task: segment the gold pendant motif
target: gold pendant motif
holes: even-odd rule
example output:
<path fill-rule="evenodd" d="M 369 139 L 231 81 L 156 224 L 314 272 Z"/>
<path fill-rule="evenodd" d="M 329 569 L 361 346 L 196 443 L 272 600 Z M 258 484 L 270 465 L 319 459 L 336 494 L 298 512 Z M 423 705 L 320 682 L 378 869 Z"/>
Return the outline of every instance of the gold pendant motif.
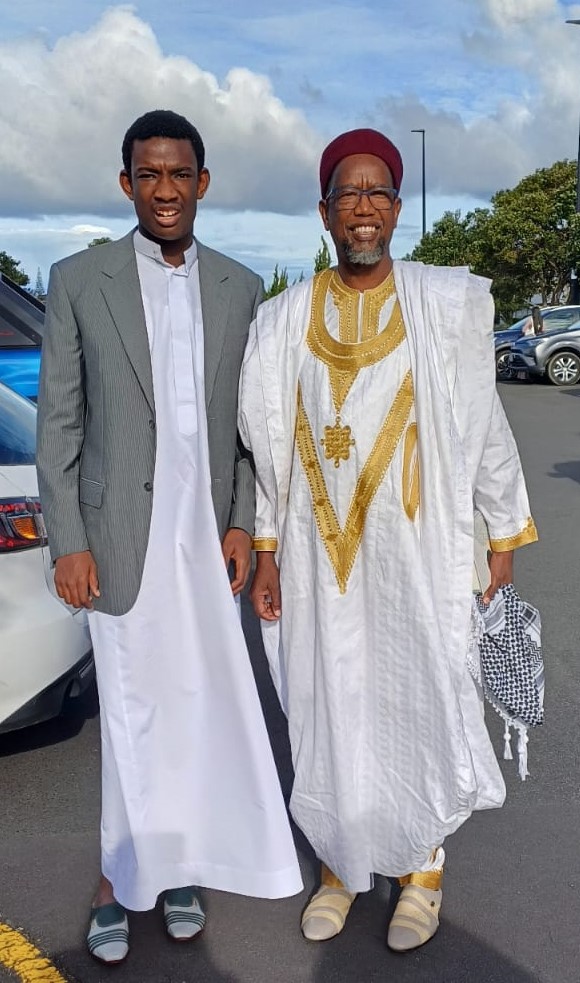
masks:
<path fill-rule="evenodd" d="M 341 426 L 340 416 L 337 415 L 334 427 L 326 426 L 324 429 L 325 436 L 320 442 L 324 447 L 325 458 L 328 460 L 334 459 L 334 467 L 339 468 L 341 459 L 347 461 L 350 457 L 350 447 L 355 445 L 355 441 L 351 434 L 351 426 Z"/>

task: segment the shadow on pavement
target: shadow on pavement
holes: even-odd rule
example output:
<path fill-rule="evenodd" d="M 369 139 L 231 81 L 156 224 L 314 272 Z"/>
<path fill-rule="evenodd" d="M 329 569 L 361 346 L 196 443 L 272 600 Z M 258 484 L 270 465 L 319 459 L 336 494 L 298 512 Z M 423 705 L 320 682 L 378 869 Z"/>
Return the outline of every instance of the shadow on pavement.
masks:
<path fill-rule="evenodd" d="M 247 938 L 247 949 L 241 956 L 237 946 L 229 948 L 227 937 L 211 939 L 211 920 L 206 931 L 207 935 L 191 945 L 168 945 L 154 912 L 140 916 L 139 934 L 125 963 L 120 967 L 107 968 L 90 959 L 82 947 L 53 957 L 54 964 L 69 983 L 108 983 L 114 975 L 132 983 L 383 983 L 390 980 L 400 983 L 541 983 L 541 979 L 464 931 L 444 922 L 439 934 L 423 948 L 407 954 L 392 953 L 385 947 L 384 934 L 386 919 L 379 919 L 377 906 L 356 902 L 343 934 L 328 943 L 306 943 L 288 923 L 285 930 L 269 940 L 270 955 L 251 936 Z M 219 951 L 220 969 L 212 956 Z M 276 963 L 272 964 L 272 954 L 277 954 Z M 256 936 L 260 935 L 258 922 Z"/>
<path fill-rule="evenodd" d="M 560 462 L 553 465 L 553 470 L 549 475 L 550 477 L 561 478 L 568 478 L 577 482 L 580 483 L 580 461 L 574 461 Z"/>
<path fill-rule="evenodd" d="M 46 722 L 11 732 L 0 736 L 0 758 L 22 753 L 39 748 L 61 743 L 75 737 L 82 729 L 86 721 L 97 716 L 99 709 L 96 685 L 94 681 L 86 692 L 80 696 L 66 701 L 61 715 Z"/>
<path fill-rule="evenodd" d="M 540 979 L 516 963 L 455 926 L 443 921 L 438 935 L 423 948 L 404 954 L 394 953 L 385 948 L 384 938 L 386 921 L 373 925 L 375 935 L 365 940 L 363 929 L 355 943 L 352 931 L 347 931 L 331 943 L 319 960 L 314 977 L 304 977 L 304 983 L 311 979 L 313 983 L 384 983 L 389 980 L 399 983 L 540 983 Z"/>

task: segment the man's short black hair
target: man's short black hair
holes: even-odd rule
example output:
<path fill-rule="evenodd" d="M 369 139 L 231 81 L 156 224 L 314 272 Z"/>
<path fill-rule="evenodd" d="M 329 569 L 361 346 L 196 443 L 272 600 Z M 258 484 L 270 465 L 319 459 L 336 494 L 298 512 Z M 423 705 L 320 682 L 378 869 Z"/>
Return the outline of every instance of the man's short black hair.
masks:
<path fill-rule="evenodd" d="M 131 163 L 133 144 L 135 140 L 145 141 L 151 138 L 160 137 L 171 139 L 185 139 L 191 142 L 196 158 L 199 173 L 205 165 L 205 149 L 201 136 L 195 127 L 184 117 L 170 110 L 155 110 L 147 113 L 137 119 L 128 129 L 123 140 L 122 151 L 123 167 L 127 174 L 131 177 Z"/>

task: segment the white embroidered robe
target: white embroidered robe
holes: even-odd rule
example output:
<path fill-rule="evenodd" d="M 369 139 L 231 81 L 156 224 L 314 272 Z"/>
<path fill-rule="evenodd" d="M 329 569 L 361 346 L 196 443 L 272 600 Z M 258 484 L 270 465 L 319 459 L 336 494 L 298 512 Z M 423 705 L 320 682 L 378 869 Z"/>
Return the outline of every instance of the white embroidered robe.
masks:
<path fill-rule="evenodd" d="M 517 452 L 494 389 L 491 337 L 492 310 L 487 283 L 460 270 L 437 270 L 399 262 L 394 271 L 407 337 L 375 363 L 360 368 L 342 405 L 339 424 L 352 428 L 349 460 L 325 459 L 327 426 L 334 426 L 336 411 L 327 367 L 309 336 L 313 283 L 299 285 L 260 309 L 247 351 L 241 384 L 240 428 L 256 462 L 258 481 L 257 545 L 278 543 L 283 615 L 279 624 L 263 623 L 264 641 L 280 697 L 288 716 L 295 775 L 290 811 L 318 854 L 352 891 L 368 890 L 374 873 L 398 876 L 431 866 L 431 852 L 476 809 L 501 806 L 506 791 L 485 726 L 479 697 L 467 668 L 472 585 L 474 505 L 484 514 L 492 541 L 517 544 L 535 538 Z M 342 347 L 326 341 L 339 367 L 341 354 L 357 357 L 369 342 Z M 420 505 L 413 511 L 414 454 L 419 468 Z M 325 300 L 325 318 L 331 334 L 337 332 L 330 294 Z M 378 319 L 384 328 L 392 301 L 387 302 Z M 418 440 L 415 452 L 411 436 L 416 418 Z M 361 546 L 353 548 L 362 519 Z M 375 453 L 382 428 L 383 450 Z"/>

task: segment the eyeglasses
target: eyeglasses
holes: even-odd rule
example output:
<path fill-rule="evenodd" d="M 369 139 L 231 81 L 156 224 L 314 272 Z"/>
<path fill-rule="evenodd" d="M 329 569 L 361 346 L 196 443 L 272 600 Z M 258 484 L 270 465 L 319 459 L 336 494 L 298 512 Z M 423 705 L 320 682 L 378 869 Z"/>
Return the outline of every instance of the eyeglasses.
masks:
<path fill-rule="evenodd" d="M 372 207 L 378 210 L 391 210 L 398 196 L 398 191 L 393 188 L 378 186 L 367 189 L 346 186 L 334 189 L 325 198 L 327 205 L 331 200 L 337 210 L 352 210 L 358 206 L 363 195 L 367 198 Z"/>

